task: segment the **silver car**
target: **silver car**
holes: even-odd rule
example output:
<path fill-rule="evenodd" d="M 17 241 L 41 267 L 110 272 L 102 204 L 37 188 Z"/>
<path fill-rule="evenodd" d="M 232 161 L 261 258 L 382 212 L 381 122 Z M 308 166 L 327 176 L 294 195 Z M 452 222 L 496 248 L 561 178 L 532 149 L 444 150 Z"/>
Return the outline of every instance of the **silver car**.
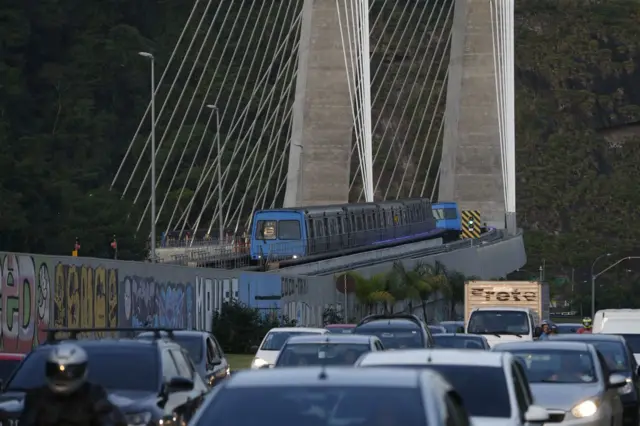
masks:
<path fill-rule="evenodd" d="M 593 345 L 579 342 L 539 341 L 537 342 L 515 342 L 496 345 L 492 350 L 510 352 L 519 359 L 525 370 L 535 402 L 549 411 L 550 415 L 549 423 L 570 426 L 623 426 L 623 409 L 618 389 L 626 385 L 626 378 L 619 374 L 610 374 L 605 360 Z"/>

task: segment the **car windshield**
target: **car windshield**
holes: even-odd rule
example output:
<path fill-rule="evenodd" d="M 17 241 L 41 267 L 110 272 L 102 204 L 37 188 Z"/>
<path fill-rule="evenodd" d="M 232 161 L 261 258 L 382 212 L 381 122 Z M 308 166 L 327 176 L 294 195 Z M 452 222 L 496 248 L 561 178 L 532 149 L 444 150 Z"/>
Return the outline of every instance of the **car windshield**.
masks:
<path fill-rule="evenodd" d="M 631 350 L 634 354 L 639 353 L 640 353 L 640 334 L 621 334 L 622 337 L 624 337 L 627 343 Z"/>
<path fill-rule="evenodd" d="M 576 324 L 557 324 L 556 326 L 559 334 L 570 334 L 577 333 L 577 330 L 581 328 L 583 326 Z"/>
<path fill-rule="evenodd" d="M 519 335 L 529 334 L 530 328 L 527 313 L 518 311 L 486 310 L 481 310 L 472 312 L 469 322 L 468 332 L 476 334 L 496 334 Z"/>
<path fill-rule="evenodd" d="M 467 335 L 447 336 L 439 335 L 434 335 L 435 345 L 441 348 L 473 349 L 485 349 L 482 340 L 476 337 L 471 336 Z"/>
<path fill-rule="evenodd" d="M 594 365 L 591 354 L 587 351 L 565 350 L 538 349 L 534 350 L 508 350 L 520 360 L 525 370 L 528 379 L 530 383 L 593 383 L 597 381 Z"/>
<path fill-rule="evenodd" d="M 292 331 L 288 332 L 280 331 L 272 331 L 267 334 L 264 340 L 260 349 L 266 351 L 280 351 L 290 336 L 310 335 L 314 335 L 319 333 L 307 332 L 298 332 Z"/>
<path fill-rule="evenodd" d="M 416 388 L 401 388 L 368 386 L 364 387 L 352 386 L 331 387 L 327 386 L 272 386 L 256 386 L 258 387 L 222 388 L 204 409 L 198 423 L 219 426 L 245 426 L 249 425 L 272 426 L 294 425 L 333 426 L 389 425 L 408 426 L 428 426 L 420 390 Z M 247 409 L 248 401 L 251 408 Z"/>
<path fill-rule="evenodd" d="M 301 344 L 286 344 L 275 365 L 278 366 L 296 366 L 319 365 L 353 365 L 360 356 L 365 353 L 370 351 L 370 344 L 329 343 L 313 344 Z"/>
<path fill-rule="evenodd" d="M 194 364 L 198 364 L 202 361 L 203 357 L 203 338 L 199 335 L 194 335 L 190 336 L 177 334 L 178 335 L 174 335 L 173 340 L 186 350 L 194 363 Z M 153 335 L 145 335 L 147 334 L 138 336 L 138 338 L 148 340 L 152 340 L 154 339 Z"/>
<path fill-rule="evenodd" d="M 84 347 L 89 359 L 88 374 L 88 382 L 101 385 L 108 390 L 135 390 L 156 392 L 159 388 L 159 369 L 155 350 L 134 350 L 113 345 L 98 345 L 90 347 Z M 45 366 L 49 351 L 45 350 L 38 350 L 28 355 L 7 386 L 6 390 L 25 390 L 40 387 L 45 384 Z"/>
<path fill-rule="evenodd" d="M 457 333 L 459 328 L 464 328 L 464 323 L 460 322 L 462 323 L 444 323 L 439 326 L 444 327 L 447 333 Z"/>
<path fill-rule="evenodd" d="M 357 327 L 354 331 L 355 334 L 372 335 L 377 336 L 382 342 L 386 350 L 387 349 L 422 348 L 424 348 L 424 344 L 422 334 L 416 329 L 401 328 L 397 329 L 386 327 L 375 328 L 373 327 Z"/>
<path fill-rule="evenodd" d="M 511 417 L 510 398 L 503 367 L 486 367 L 482 366 L 422 364 L 423 365 L 398 365 L 394 367 L 409 368 L 427 368 L 438 372 L 458 391 L 470 416 L 506 418 Z M 385 364 L 385 368 L 394 366 Z"/>
<path fill-rule="evenodd" d="M 0 379 L 5 384 L 13 372 L 20 364 L 21 360 L 2 360 L 0 363 Z"/>
<path fill-rule="evenodd" d="M 608 341 L 587 341 L 585 342 L 593 344 L 602 355 L 606 361 L 609 368 L 612 372 L 630 372 L 629 361 L 627 357 L 626 347 L 622 342 Z"/>
<path fill-rule="evenodd" d="M 327 327 L 327 329 L 330 333 L 335 334 L 353 334 L 354 327 Z"/>

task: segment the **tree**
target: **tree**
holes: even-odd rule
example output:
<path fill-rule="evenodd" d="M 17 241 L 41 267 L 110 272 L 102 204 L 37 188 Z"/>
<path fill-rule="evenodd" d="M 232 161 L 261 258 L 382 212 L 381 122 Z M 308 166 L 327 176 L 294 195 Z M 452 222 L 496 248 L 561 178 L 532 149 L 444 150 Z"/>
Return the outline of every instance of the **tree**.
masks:
<path fill-rule="evenodd" d="M 472 276 L 467 277 L 463 273 L 456 271 L 448 271 L 446 284 L 441 287 L 440 290 L 444 297 L 448 300 L 449 306 L 449 314 L 450 318 L 454 318 L 456 305 L 464 303 L 465 293 L 465 285 L 467 281 L 473 281 L 478 279 L 478 277 Z"/>

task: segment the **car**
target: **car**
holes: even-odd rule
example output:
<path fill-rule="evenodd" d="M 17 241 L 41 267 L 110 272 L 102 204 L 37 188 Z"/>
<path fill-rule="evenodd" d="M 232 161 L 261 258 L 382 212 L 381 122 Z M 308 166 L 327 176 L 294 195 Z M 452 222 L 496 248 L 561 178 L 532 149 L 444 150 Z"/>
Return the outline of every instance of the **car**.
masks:
<path fill-rule="evenodd" d="M 464 321 L 441 321 L 438 325 L 443 327 L 445 328 L 447 333 L 464 333 L 464 330 L 465 326 Z"/>
<path fill-rule="evenodd" d="M 328 330 L 321 328 L 299 327 L 278 327 L 270 330 L 263 339 L 259 347 L 255 346 L 251 348 L 256 354 L 251 364 L 251 369 L 259 369 L 273 366 L 282 348 L 287 340 L 293 336 L 323 334 L 329 334 Z"/>
<path fill-rule="evenodd" d="M 611 374 L 603 357 L 593 345 L 582 342 L 550 341 L 516 342 L 500 344 L 491 349 L 496 353 L 510 353 L 519 359 L 519 363 L 524 369 L 536 402 L 548 410 L 557 425 L 604 426 L 623 426 L 623 410 L 619 389 L 626 385 L 626 378 L 619 374 Z"/>
<path fill-rule="evenodd" d="M 448 333 L 444 334 L 435 334 L 433 337 L 437 348 L 465 349 L 482 350 L 489 350 L 490 346 L 486 338 L 481 335 Z"/>
<path fill-rule="evenodd" d="M 230 366 L 224 353 L 216 338 L 210 333 L 205 331 L 185 330 L 174 330 L 172 333 L 172 339 L 187 351 L 195 366 L 196 370 L 209 386 L 213 386 L 226 378 L 230 375 Z M 142 332 L 136 338 L 153 340 L 155 337 L 155 332 Z"/>
<path fill-rule="evenodd" d="M 253 261 L 259 261 L 267 258 L 276 261 L 298 261 L 306 257 L 334 257 L 346 254 L 377 249 L 381 247 L 403 244 L 407 242 L 442 237 L 446 230 L 437 229 L 429 198 L 414 198 L 410 199 L 365 203 L 358 203 L 261 210 L 255 212 L 252 220 L 250 254 Z"/>
<path fill-rule="evenodd" d="M 522 367 L 511 354 L 486 351 L 471 351 L 448 349 L 414 349 L 380 352 L 371 352 L 362 356 L 355 365 L 359 368 L 380 367 L 384 368 L 392 367 L 429 369 L 442 375 L 460 394 L 474 426 L 523 426 L 529 423 L 543 423 L 548 421 L 549 415 L 545 409 L 535 404 Z"/>
<path fill-rule="evenodd" d="M 120 408 L 131 425 L 158 424 L 168 421 L 188 421 L 194 414 L 209 389 L 197 372 L 189 356 L 183 348 L 169 337 L 163 336 L 159 332 L 170 333 L 169 329 L 143 329 L 157 333 L 155 340 L 144 340 L 131 338 L 77 339 L 77 333 L 116 332 L 139 332 L 144 330 L 127 328 L 80 328 L 72 330 L 68 329 L 48 330 L 47 341 L 31 351 L 7 381 L 0 396 L 0 410 L 6 417 L 17 419 L 22 411 L 26 390 L 45 386 L 45 367 L 51 348 L 61 342 L 70 341 L 86 350 L 89 359 L 88 380 L 105 388 L 111 401 Z M 69 333 L 69 338 L 57 339 L 57 333 Z"/>
<path fill-rule="evenodd" d="M 561 335 L 551 336 L 550 341 L 560 341 L 581 342 L 591 344 L 602 354 L 611 372 L 624 375 L 627 380 L 627 384 L 623 387 L 619 389 L 623 406 L 624 424 L 640 425 L 640 368 L 637 364 L 631 349 L 622 336 L 606 334 L 565 334 Z"/>
<path fill-rule="evenodd" d="M 432 335 L 448 333 L 445 327 L 434 325 L 429 325 L 428 328 Z"/>
<path fill-rule="evenodd" d="M 418 317 L 408 314 L 377 314 L 367 316 L 360 321 L 354 330 L 354 334 L 376 335 L 381 341 L 386 349 L 415 348 L 431 348 L 435 346 L 433 338 L 430 331 Z"/>
<path fill-rule="evenodd" d="M 353 365 L 361 355 L 367 352 L 384 350 L 382 342 L 376 336 L 362 335 L 328 335 L 294 336 L 289 338 L 282 349 L 275 363 L 275 367 L 286 367 L 316 365 Z"/>
<path fill-rule="evenodd" d="M 325 327 L 330 333 L 337 334 L 352 334 L 354 329 L 356 326 L 356 324 L 330 324 L 325 326 Z"/>
<path fill-rule="evenodd" d="M 368 425 L 386 424 L 402 426 L 468 426 L 470 422 L 460 396 L 454 388 L 437 373 L 410 369 L 401 370 L 380 368 L 374 371 L 349 367 L 334 367 L 313 366 L 297 368 L 266 369 L 239 372 L 214 389 L 190 424 L 190 426 L 205 426 L 222 423 L 226 426 L 239 426 L 263 424 L 284 425 Z"/>
<path fill-rule="evenodd" d="M 578 330 L 584 326 L 580 323 L 554 323 L 555 326 L 558 333 L 559 334 L 570 334 L 577 333 Z"/>
<path fill-rule="evenodd" d="M 20 353 L 0 353 L 0 388 L 4 382 L 5 383 L 13 372 L 19 365 L 25 357 L 27 355 Z"/>

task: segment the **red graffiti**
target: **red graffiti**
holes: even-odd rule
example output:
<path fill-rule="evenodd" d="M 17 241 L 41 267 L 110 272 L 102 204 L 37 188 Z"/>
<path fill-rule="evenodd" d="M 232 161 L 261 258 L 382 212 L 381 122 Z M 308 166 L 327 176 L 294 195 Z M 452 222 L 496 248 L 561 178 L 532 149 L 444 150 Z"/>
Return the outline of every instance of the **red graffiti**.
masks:
<path fill-rule="evenodd" d="M 44 341 L 46 334 L 43 330 L 47 328 L 49 317 L 49 302 L 50 276 L 46 263 L 39 266 L 37 275 L 35 261 L 31 256 L 7 254 L 0 257 L 0 322 L 1 326 L 0 337 L 0 352 L 12 352 L 27 353 L 35 346 Z"/>

